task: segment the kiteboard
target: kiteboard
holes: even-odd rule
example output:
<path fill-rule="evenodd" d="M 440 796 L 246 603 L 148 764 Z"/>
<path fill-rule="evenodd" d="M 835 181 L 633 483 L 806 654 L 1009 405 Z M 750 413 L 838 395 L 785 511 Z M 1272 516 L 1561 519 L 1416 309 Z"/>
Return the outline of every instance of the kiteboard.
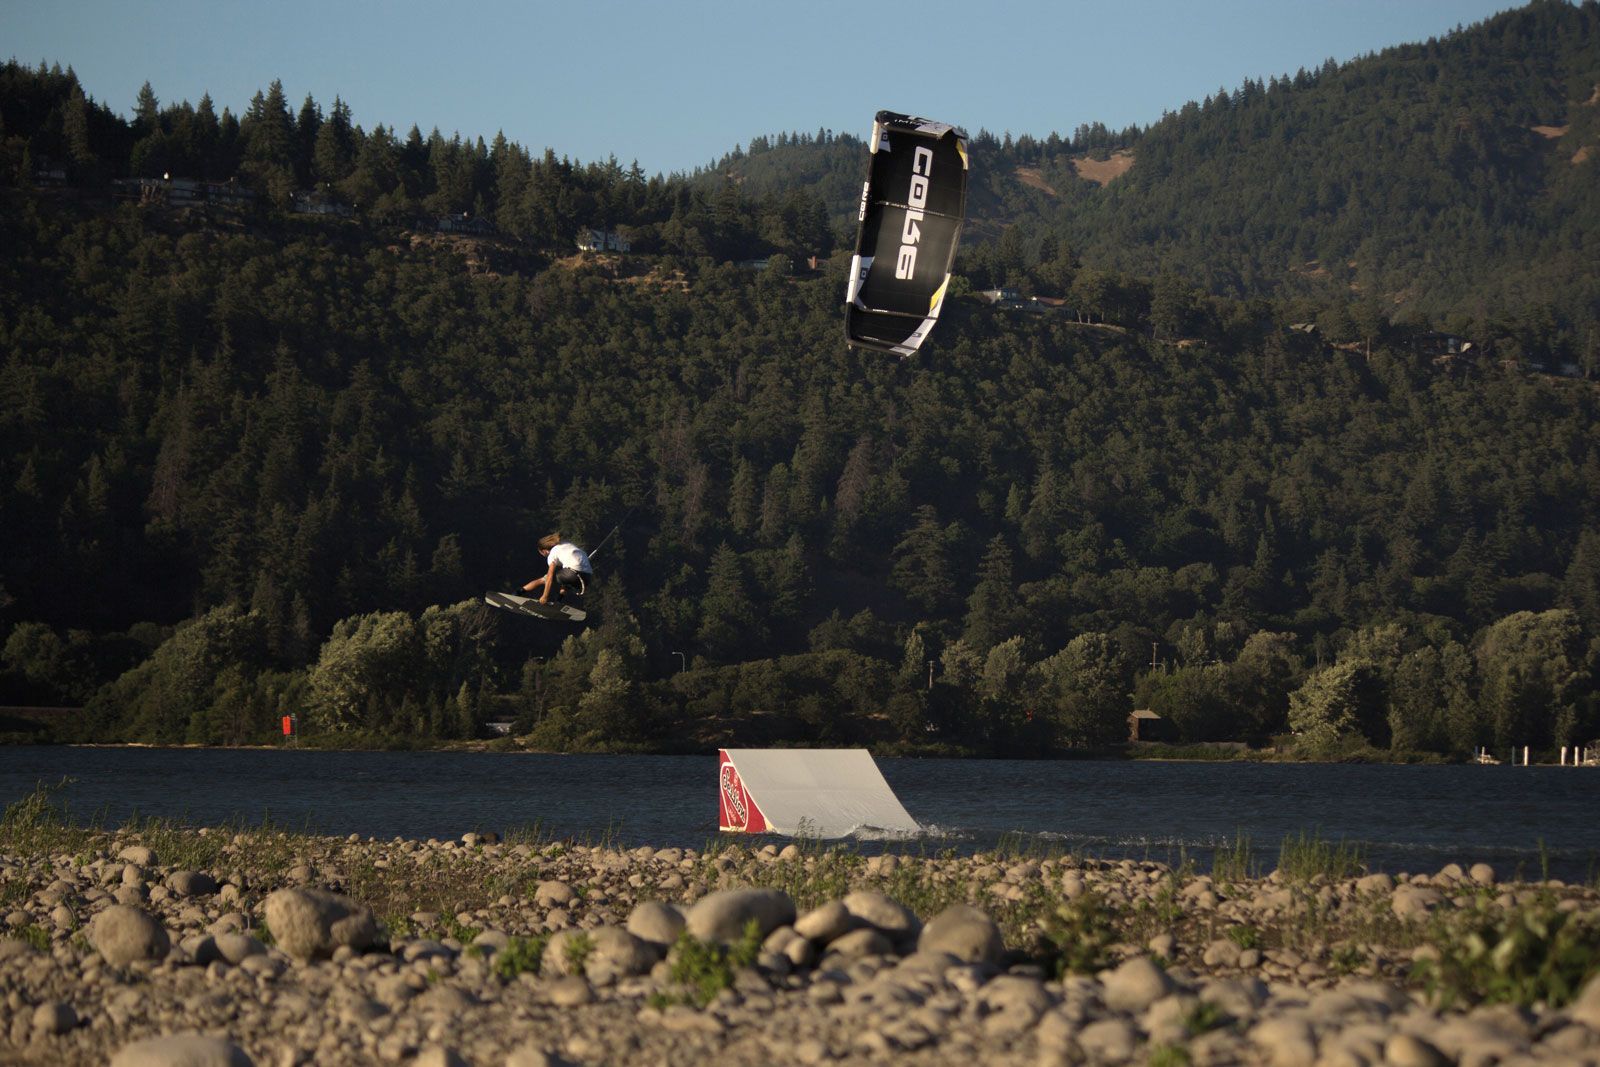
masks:
<path fill-rule="evenodd" d="M 586 618 L 586 613 L 583 609 L 559 602 L 541 602 L 536 598 L 497 592 L 489 592 L 484 595 L 485 603 L 498 608 L 546 620 L 580 622 Z"/>

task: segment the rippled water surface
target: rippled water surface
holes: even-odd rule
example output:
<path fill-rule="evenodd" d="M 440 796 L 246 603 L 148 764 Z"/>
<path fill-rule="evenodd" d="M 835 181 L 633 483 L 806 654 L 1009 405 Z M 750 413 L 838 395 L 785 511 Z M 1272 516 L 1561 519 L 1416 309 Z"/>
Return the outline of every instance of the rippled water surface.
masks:
<path fill-rule="evenodd" d="M 1072 849 L 1110 857 L 1194 860 L 1208 870 L 1212 849 L 1247 833 L 1258 858 L 1270 868 L 1284 835 L 1313 832 L 1328 840 L 1362 842 L 1370 867 L 1386 870 L 1433 870 L 1448 862 L 1488 861 L 1502 872 L 1589 880 L 1600 876 L 1600 768 L 883 759 L 878 763 L 907 810 L 931 832 L 910 842 L 860 841 L 862 850 L 975 851 L 1007 838 L 1044 849 Z M 59 796 L 76 819 L 116 825 L 135 813 L 181 819 L 197 825 L 274 822 L 324 833 L 418 838 L 455 836 L 472 829 L 538 828 L 546 835 L 639 845 L 700 847 L 716 835 L 716 756 L 570 756 L 537 754 L 0 747 L 0 800 L 9 803 L 44 781 L 73 780 Z"/>

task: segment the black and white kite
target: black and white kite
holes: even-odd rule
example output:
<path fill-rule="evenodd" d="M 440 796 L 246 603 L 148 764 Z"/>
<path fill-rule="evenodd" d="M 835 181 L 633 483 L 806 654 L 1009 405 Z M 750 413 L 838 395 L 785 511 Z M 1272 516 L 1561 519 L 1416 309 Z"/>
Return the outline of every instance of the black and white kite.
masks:
<path fill-rule="evenodd" d="M 947 289 L 964 215 L 968 167 L 966 135 L 961 129 L 945 124 L 880 110 L 874 124 L 869 175 L 862 192 L 858 215 L 859 229 L 846 295 L 845 320 L 847 343 L 907 356 L 917 351 L 938 318 Z"/>

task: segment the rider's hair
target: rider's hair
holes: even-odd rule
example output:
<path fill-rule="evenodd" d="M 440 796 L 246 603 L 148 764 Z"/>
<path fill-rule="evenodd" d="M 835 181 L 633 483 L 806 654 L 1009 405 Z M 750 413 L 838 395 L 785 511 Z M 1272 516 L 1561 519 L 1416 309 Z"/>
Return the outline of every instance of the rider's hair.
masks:
<path fill-rule="evenodd" d="M 538 543 L 541 551 L 547 553 L 562 540 L 559 532 L 553 532 L 541 538 Z"/>

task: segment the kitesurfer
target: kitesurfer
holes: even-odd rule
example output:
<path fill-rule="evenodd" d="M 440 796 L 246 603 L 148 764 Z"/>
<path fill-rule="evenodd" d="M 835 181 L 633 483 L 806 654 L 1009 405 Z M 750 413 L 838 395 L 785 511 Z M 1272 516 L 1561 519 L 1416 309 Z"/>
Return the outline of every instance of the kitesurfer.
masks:
<path fill-rule="evenodd" d="M 545 575 L 528 582 L 522 587 L 525 592 L 540 591 L 540 603 L 548 603 L 553 591 L 558 599 L 570 591 L 581 597 L 586 591 L 587 583 L 594 577 L 589 555 L 576 545 L 562 539 L 559 533 L 550 533 L 539 540 L 538 552 L 548 561 Z"/>

